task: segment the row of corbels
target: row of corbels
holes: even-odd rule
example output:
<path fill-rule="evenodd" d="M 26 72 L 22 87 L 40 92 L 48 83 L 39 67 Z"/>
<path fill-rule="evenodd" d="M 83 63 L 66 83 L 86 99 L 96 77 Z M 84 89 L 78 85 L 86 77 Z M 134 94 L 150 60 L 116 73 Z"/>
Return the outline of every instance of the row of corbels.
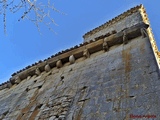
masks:
<path fill-rule="evenodd" d="M 104 39 L 103 45 L 103 49 L 104 51 L 108 51 L 109 50 L 109 46 L 107 40 Z M 126 31 L 123 31 L 123 44 L 127 44 L 128 43 L 128 39 Z"/>
<path fill-rule="evenodd" d="M 5 88 L 9 88 L 13 86 L 11 85 L 18 84 L 22 81 L 22 80 L 18 74 L 17 76 L 10 79 L 11 80 L 0 85 L 0 90 L 4 89 Z M 128 42 L 128 35 L 127 30 L 124 30 L 123 33 L 123 44 L 127 44 Z M 102 46 L 104 51 L 108 51 L 110 46 L 108 45 L 108 41 L 104 39 L 103 44 Z M 141 34 L 143 38 L 148 36 L 147 35 L 147 34 L 145 26 L 144 28 L 143 26 L 140 30 Z M 90 53 L 88 49 L 84 49 L 83 52 L 83 57 L 88 58 L 90 57 Z M 70 64 L 76 63 L 75 62 L 76 59 L 74 55 L 70 55 L 69 58 L 69 60 Z M 51 69 L 50 63 L 49 65 L 46 61 L 45 67 L 44 65 L 44 70 L 47 72 L 49 72 Z M 60 68 L 64 65 L 63 64 L 61 60 L 58 60 L 56 63 L 56 67 L 59 68 Z M 41 72 L 39 68 L 36 68 L 35 71 L 35 75 L 40 75 L 42 71 Z"/>
<path fill-rule="evenodd" d="M 83 51 L 83 55 L 85 58 L 89 58 L 90 57 L 90 53 L 89 53 L 88 49 L 86 49 Z M 69 60 L 70 64 L 74 64 L 76 59 L 73 54 L 72 56 L 71 54 L 71 56 L 69 56 Z M 57 68 L 61 68 L 63 65 L 62 61 L 60 60 L 59 60 L 56 62 L 56 66 Z M 46 63 L 45 67 L 44 65 L 44 70 L 47 72 L 49 72 L 51 69 L 50 65 Z M 40 69 L 38 68 L 36 68 L 35 73 L 36 75 L 40 75 L 41 73 Z"/>
<path fill-rule="evenodd" d="M 10 79 L 10 81 L 8 81 L 0 85 L 0 90 L 7 88 L 9 88 L 13 86 L 11 85 L 18 84 L 22 81 L 20 74 L 19 76 L 19 74 L 15 76 Z M 108 38 L 107 37 L 103 38 L 102 50 L 103 49 L 104 51 L 108 51 L 110 46 L 108 44 L 108 40 L 107 40 Z M 142 24 L 144 26 L 145 24 L 145 27 L 142 27 L 140 29 L 140 33 L 141 31 L 142 38 L 147 37 L 148 37 L 148 35 L 146 29 L 148 28 L 148 24 L 147 27 L 145 23 L 144 25 Z M 128 36 L 127 29 L 123 31 L 121 32 L 123 32 L 122 37 L 123 35 L 123 44 L 127 44 L 128 42 Z M 90 57 L 90 53 L 88 49 L 86 47 L 83 51 L 83 57 L 88 58 Z M 76 63 L 75 62 L 76 59 L 74 55 L 70 55 L 68 59 L 69 59 L 70 64 Z M 51 68 L 50 63 L 49 65 L 46 61 L 44 68 L 45 71 L 48 72 L 52 69 Z M 56 63 L 56 67 L 59 68 L 61 68 L 63 65 L 62 61 L 60 60 L 59 59 Z M 38 68 L 35 68 L 35 75 L 40 75 L 42 71 Z"/>
<path fill-rule="evenodd" d="M 11 85 L 18 84 L 23 80 L 19 77 L 21 76 L 17 76 L 13 79 L 9 79 L 11 80 L 5 83 L 0 86 L 0 90 L 4 89 L 5 88 L 10 88 L 13 86 Z M 88 49 L 84 49 L 86 50 L 83 50 L 83 55 L 85 58 L 89 58 L 90 57 L 90 53 Z M 106 51 L 110 50 L 109 49 L 109 46 L 107 42 L 107 41 L 104 40 L 103 44 L 102 47 L 103 45 L 103 50 Z M 74 55 L 70 55 L 72 56 L 69 56 L 69 60 L 70 64 L 74 64 L 76 59 Z M 51 66 L 46 62 L 46 66 L 45 64 L 44 69 L 47 73 L 48 72 L 51 70 Z M 60 60 L 59 59 L 56 63 L 56 67 L 59 68 L 61 68 L 63 65 L 62 61 Z M 39 68 L 36 68 L 35 71 L 35 75 L 38 75 L 39 76 L 42 72 Z M 127 41 L 127 38 L 125 32 L 124 33 L 123 37 L 123 41 L 126 45 Z"/>
<path fill-rule="evenodd" d="M 9 79 L 11 80 L 5 83 L 0 86 L 0 90 L 7 88 L 11 88 L 14 84 L 18 84 L 23 80 L 20 78 L 21 77 L 17 75 L 14 79 Z M 89 50 L 87 49 L 86 48 L 83 52 L 83 56 L 86 58 L 89 58 L 90 56 Z M 70 57 L 69 55 L 69 60 L 70 64 L 74 64 L 76 59 L 74 56 L 75 55 L 71 55 Z M 46 66 L 45 64 L 44 69 L 47 73 L 48 72 L 51 70 L 51 66 L 46 62 Z M 61 68 L 63 65 L 62 61 L 60 60 L 59 59 L 56 63 L 56 67 L 59 68 Z M 36 68 L 35 71 L 35 75 L 39 75 L 38 76 L 43 72 L 38 68 Z"/>
<path fill-rule="evenodd" d="M 128 39 L 126 30 L 124 30 L 123 33 L 123 44 L 127 44 L 128 43 Z M 109 51 L 109 47 L 108 42 L 104 39 L 103 43 L 102 47 L 103 45 L 103 50 L 105 51 Z M 86 50 L 83 50 L 83 57 L 88 58 L 90 57 L 90 53 L 88 49 L 84 49 Z M 142 37 L 142 38 L 147 37 L 146 28 L 142 28 L 140 29 Z M 74 55 L 70 55 L 72 56 L 69 56 L 69 60 L 70 64 L 71 64 L 75 63 L 76 57 L 75 59 Z M 62 61 L 60 60 L 59 59 L 56 63 L 56 67 L 59 68 L 61 68 L 63 65 Z M 44 70 L 47 72 L 49 72 L 51 69 L 50 65 L 46 63 L 45 67 L 44 65 Z M 40 75 L 41 73 L 40 69 L 38 68 L 36 68 L 35 73 L 36 75 Z M 15 82 L 16 84 L 20 83 L 21 79 L 20 81 L 20 77 L 16 77 Z"/>

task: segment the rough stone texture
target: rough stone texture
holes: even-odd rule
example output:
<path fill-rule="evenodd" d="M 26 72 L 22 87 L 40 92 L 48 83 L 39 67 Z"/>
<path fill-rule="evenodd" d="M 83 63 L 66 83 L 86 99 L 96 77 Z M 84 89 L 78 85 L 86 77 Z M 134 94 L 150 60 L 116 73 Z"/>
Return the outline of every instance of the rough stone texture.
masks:
<path fill-rule="evenodd" d="M 21 79 L 17 77 L 18 82 L 11 85 L 5 84 L 0 86 L 0 120 L 131 120 L 130 115 L 152 115 L 156 116 L 155 120 L 159 120 L 160 118 L 160 82 L 159 69 L 155 52 L 150 36 L 146 35 L 146 36 L 139 35 L 139 36 L 126 42 L 128 44 L 119 44 L 111 46 L 105 50 L 100 50 L 97 52 L 93 53 L 87 49 L 81 53 L 83 57 L 76 59 L 72 63 L 71 60 L 62 65 L 62 61 L 56 62 L 57 67 L 50 67 L 42 71 L 42 68 L 35 68 L 39 71 L 37 73 L 31 76 L 23 77 L 26 79 Z M 145 120 L 148 118 L 142 118 L 139 120 Z M 133 13 L 133 16 L 139 13 Z M 154 119 L 152 117 L 148 120 Z M 116 24 L 121 24 L 121 22 Z M 104 47 L 102 43 L 102 47 Z"/>
<path fill-rule="evenodd" d="M 122 19 L 115 23 L 108 26 L 103 25 L 103 28 L 102 28 L 93 34 L 88 34 L 84 35 L 84 42 L 87 42 L 91 40 L 95 40 L 95 38 L 100 37 L 98 36 L 104 35 L 108 33 L 116 30 L 118 32 L 125 29 L 126 28 L 128 28 L 141 22 L 142 22 L 142 17 L 140 13 L 141 12 L 138 12 L 134 13 L 128 16 L 123 19 Z"/>
<path fill-rule="evenodd" d="M 128 44 L 115 46 L 107 52 L 103 53 L 103 51 L 93 54 L 88 58 L 70 65 L 67 65 L 59 69 L 55 68 L 48 72 L 44 72 L 38 77 L 34 76 L 27 80 L 28 79 L 23 80 L 20 84 L 12 86 L 10 89 L 5 89 L 0 92 L 0 118 L 6 120 L 50 120 L 58 120 L 62 119 L 73 120 L 117 120 L 125 120 L 129 119 L 129 114 L 146 114 L 151 114 L 156 115 L 157 120 L 160 118 L 160 106 L 160 98 L 159 94 L 160 86 L 159 88 L 160 82 L 158 69 L 154 55 L 148 38 L 139 37 L 139 38 L 132 40 Z"/>

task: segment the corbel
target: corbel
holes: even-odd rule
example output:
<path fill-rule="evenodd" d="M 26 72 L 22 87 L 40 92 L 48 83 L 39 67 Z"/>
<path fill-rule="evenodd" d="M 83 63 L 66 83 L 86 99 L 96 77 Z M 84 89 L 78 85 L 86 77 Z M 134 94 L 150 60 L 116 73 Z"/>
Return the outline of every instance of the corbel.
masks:
<path fill-rule="evenodd" d="M 89 53 L 88 49 L 86 49 L 83 51 L 83 55 L 85 58 L 89 58 L 90 57 L 90 53 Z"/>
<path fill-rule="evenodd" d="M 35 73 L 36 75 L 40 75 L 41 73 L 40 69 L 38 68 L 36 68 Z"/>
<path fill-rule="evenodd" d="M 69 58 L 70 65 L 71 63 L 72 65 L 75 61 L 75 59 L 74 55 L 71 55 Z"/>
<path fill-rule="evenodd" d="M 13 78 L 14 77 L 10 78 L 9 82 L 10 81 L 12 85 L 15 84 L 15 79 Z"/>
<path fill-rule="evenodd" d="M 56 63 L 56 67 L 58 68 L 62 67 L 62 61 L 60 60 L 59 59 Z"/>
<path fill-rule="evenodd" d="M 22 81 L 21 80 L 19 76 L 18 75 L 15 79 L 15 83 L 18 84 Z"/>
<path fill-rule="evenodd" d="M 127 34 L 125 29 L 123 32 L 123 44 L 127 44 L 128 43 L 128 39 Z"/>
<path fill-rule="evenodd" d="M 144 28 L 144 27 L 140 29 L 141 31 L 142 38 L 143 38 L 147 37 L 147 33 L 146 28 Z"/>
<path fill-rule="evenodd" d="M 108 51 L 109 49 L 108 43 L 104 41 L 103 44 L 103 49 L 104 51 Z"/>
<path fill-rule="evenodd" d="M 12 87 L 12 83 L 10 82 L 7 83 L 7 88 L 11 88 Z"/>
<path fill-rule="evenodd" d="M 50 65 L 48 64 L 46 64 L 44 68 L 46 72 L 49 72 L 51 69 Z"/>

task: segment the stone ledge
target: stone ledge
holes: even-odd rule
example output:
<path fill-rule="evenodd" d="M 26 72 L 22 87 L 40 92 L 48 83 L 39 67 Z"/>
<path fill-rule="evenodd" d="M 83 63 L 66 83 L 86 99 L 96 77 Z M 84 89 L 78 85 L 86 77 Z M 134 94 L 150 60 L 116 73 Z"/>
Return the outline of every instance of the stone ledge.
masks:
<path fill-rule="evenodd" d="M 56 55 L 44 60 L 45 61 L 41 61 L 38 63 L 32 64 L 32 66 L 28 67 L 25 68 L 27 69 L 23 69 L 12 75 L 12 78 L 10 78 L 10 81 L 5 82 L 0 85 L 0 90 L 7 88 L 9 88 L 14 84 L 18 84 L 29 76 L 39 75 L 44 71 L 49 72 L 52 68 L 56 67 L 58 68 L 62 67 L 64 63 L 70 62 L 70 64 L 74 64 L 75 60 L 80 58 L 82 57 L 89 58 L 91 53 L 92 54 L 102 50 L 106 51 L 106 47 L 108 52 L 109 48 L 115 45 L 122 44 L 127 44 L 129 40 L 140 36 L 144 37 L 148 37 L 147 36 L 143 36 L 144 35 L 142 29 L 146 30 L 146 29 L 150 26 L 146 24 L 142 22 L 143 23 L 137 24 L 129 28 L 124 29 L 124 30 L 117 33 L 116 32 L 112 32 L 112 34 L 107 33 L 107 34 L 103 36 L 99 36 L 96 41 L 90 41 L 70 49 L 66 51 L 61 52 L 57 54 Z"/>

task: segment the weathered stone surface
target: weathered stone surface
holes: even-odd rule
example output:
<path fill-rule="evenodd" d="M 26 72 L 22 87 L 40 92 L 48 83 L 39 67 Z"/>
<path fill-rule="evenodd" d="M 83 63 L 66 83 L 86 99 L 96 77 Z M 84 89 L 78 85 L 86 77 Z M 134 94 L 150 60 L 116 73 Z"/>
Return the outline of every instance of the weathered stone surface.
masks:
<path fill-rule="evenodd" d="M 38 67 L 37 69 L 36 67 L 35 74 L 40 75 L 41 73 L 41 72 Z"/>
<path fill-rule="evenodd" d="M 49 64 L 45 65 L 45 68 L 44 68 L 46 72 L 49 72 L 51 69 Z"/>
<path fill-rule="evenodd" d="M 58 66 L 53 68 L 52 69 L 44 63 L 43 69 L 46 71 L 42 72 L 33 70 L 37 73 L 21 80 L 19 77 L 12 81 L 12 85 L 5 84 L 0 86 L 0 119 L 5 120 L 81 120 L 130 120 L 130 115 L 155 115 L 157 120 L 160 119 L 160 95 L 159 97 L 160 85 L 159 68 L 149 38 L 147 35 L 140 34 L 137 38 L 131 39 L 125 44 L 118 44 L 110 47 L 108 51 L 104 53 L 103 49 L 107 50 L 106 45 L 100 44 L 102 48 L 94 47 L 99 51 L 94 53 L 91 50 L 89 56 L 85 49 L 83 49 L 81 55 L 87 57 L 87 59 L 81 58 L 75 60 L 71 54 L 68 56 L 72 56 L 68 61 L 69 64 L 62 65 L 61 59 L 51 66 Z M 131 16 L 117 23 L 117 30 L 120 30 L 120 26 L 129 26 L 133 25 L 141 20 L 138 12 L 134 12 Z M 99 32 L 91 36 L 91 38 L 97 36 L 101 33 Z M 10 86 L 6 90 L 6 85 Z M 109 29 L 112 29 L 116 26 L 113 26 Z M 131 17 L 135 17 L 133 21 Z M 104 30 L 101 31 L 103 34 Z M 94 44 L 92 44 L 93 48 Z"/>
<path fill-rule="evenodd" d="M 72 65 L 75 61 L 75 59 L 74 55 L 71 55 L 69 58 L 70 65 L 71 63 Z"/>
<path fill-rule="evenodd" d="M 58 68 L 62 67 L 62 63 L 61 60 L 58 60 L 56 63 L 57 68 Z"/>
<path fill-rule="evenodd" d="M 85 58 L 89 58 L 90 57 L 90 53 L 89 53 L 88 49 L 86 49 L 83 51 L 83 55 Z"/>
<path fill-rule="evenodd" d="M 18 84 L 22 81 L 21 80 L 19 76 L 18 75 L 15 79 L 15 83 Z"/>

